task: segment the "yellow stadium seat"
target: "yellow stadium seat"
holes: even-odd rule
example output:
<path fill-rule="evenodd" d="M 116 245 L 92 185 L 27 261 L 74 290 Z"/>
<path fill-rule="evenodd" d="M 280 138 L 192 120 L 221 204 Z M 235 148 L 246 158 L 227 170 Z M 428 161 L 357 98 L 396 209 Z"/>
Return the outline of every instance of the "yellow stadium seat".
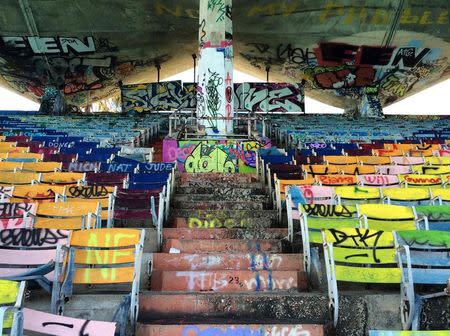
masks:
<path fill-rule="evenodd" d="M 0 185 L 30 185 L 34 182 L 38 181 L 40 177 L 38 173 L 18 172 L 2 172 L 0 175 Z"/>
<path fill-rule="evenodd" d="M 367 165 L 388 165 L 392 162 L 391 161 L 389 157 L 369 156 L 360 156 L 358 157 L 358 161 L 360 164 Z"/>
<path fill-rule="evenodd" d="M 22 171 L 26 171 L 44 173 L 59 171 L 62 169 L 62 163 L 58 162 L 26 162 L 24 163 L 23 164 Z"/>
<path fill-rule="evenodd" d="M 329 164 L 340 165 L 346 165 L 357 164 L 357 157 L 355 156 L 348 156 L 341 155 L 337 156 L 324 156 L 324 160 Z"/>
<path fill-rule="evenodd" d="M 74 185 L 78 184 L 85 179 L 85 173 L 63 172 L 55 172 L 51 173 L 42 173 L 41 178 L 39 182 L 45 184 Z"/>
<path fill-rule="evenodd" d="M 404 230 L 415 230 L 423 219 L 419 220 L 412 207 L 406 206 L 383 204 L 362 204 L 357 206 L 359 217 L 363 220 L 365 228 L 373 230 L 389 231 Z M 426 224 L 423 224 L 424 228 L 426 228 Z"/>

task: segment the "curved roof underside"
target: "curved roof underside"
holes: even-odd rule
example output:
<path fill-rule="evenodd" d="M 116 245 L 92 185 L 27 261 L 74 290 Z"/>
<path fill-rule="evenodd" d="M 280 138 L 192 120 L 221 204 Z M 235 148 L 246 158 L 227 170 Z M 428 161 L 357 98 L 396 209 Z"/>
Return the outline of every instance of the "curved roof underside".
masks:
<path fill-rule="evenodd" d="M 261 78 L 266 77 L 266 67 L 270 65 L 270 80 L 281 82 L 300 82 L 304 79 L 307 94 L 323 102 L 342 108 L 353 106 L 359 89 L 377 91 L 384 106 L 450 77 L 449 65 L 450 47 L 449 1 L 445 0 L 424 1 L 420 0 L 262 0 L 258 1 L 234 1 L 233 7 L 235 68 Z M 118 93 L 118 81 L 126 84 L 157 81 L 155 64 L 160 64 L 163 78 L 193 67 L 192 54 L 198 54 L 198 0 L 57 0 L 2 0 L 0 16 L 0 85 L 10 88 L 36 100 L 41 96 L 46 85 L 53 84 L 64 90 L 72 104 L 81 105 Z"/>

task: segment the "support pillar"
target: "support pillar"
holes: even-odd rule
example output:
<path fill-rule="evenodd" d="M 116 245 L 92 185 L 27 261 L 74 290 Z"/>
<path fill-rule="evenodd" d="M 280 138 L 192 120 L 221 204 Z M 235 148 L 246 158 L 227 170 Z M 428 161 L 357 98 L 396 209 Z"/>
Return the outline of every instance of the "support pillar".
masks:
<path fill-rule="evenodd" d="M 381 103 L 379 98 L 377 94 L 372 94 L 364 93 L 361 98 L 361 100 L 359 110 L 360 116 L 363 118 L 384 118 L 384 116 Z"/>
<path fill-rule="evenodd" d="M 233 92 L 233 52 L 232 29 L 232 0 L 200 0 L 199 37 L 199 52 L 197 98 L 197 116 L 208 118 L 200 122 L 206 127 L 207 134 L 229 134 L 233 133 L 233 123 L 232 119 L 234 115 Z"/>

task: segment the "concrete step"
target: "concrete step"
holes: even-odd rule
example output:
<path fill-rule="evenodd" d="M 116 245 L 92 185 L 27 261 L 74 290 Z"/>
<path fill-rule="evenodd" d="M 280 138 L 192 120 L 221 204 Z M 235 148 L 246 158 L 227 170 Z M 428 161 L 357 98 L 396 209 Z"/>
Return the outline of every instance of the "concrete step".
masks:
<path fill-rule="evenodd" d="M 232 201 L 217 201 L 213 200 L 209 201 L 178 201 L 174 200 L 172 204 L 174 209 L 184 209 L 207 210 L 259 210 L 270 209 L 271 204 L 249 201 L 240 201 L 236 202 Z"/>
<path fill-rule="evenodd" d="M 154 253 L 152 257 L 152 266 L 153 270 L 165 270 L 176 271 L 197 270 L 195 271 L 204 270 L 212 271 L 215 270 L 239 270 L 262 271 L 260 270 L 283 271 L 292 270 L 299 271 L 303 270 L 303 256 L 300 254 L 284 254 L 244 253 L 228 254 L 230 253 L 202 254 L 187 254 L 183 253 L 179 254 L 169 253 Z"/>
<path fill-rule="evenodd" d="M 220 194 L 224 190 L 228 190 L 237 188 L 241 189 L 256 190 L 265 190 L 263 184 L 254 182 L 250 183 L 232 182 L 221 182 L 209 183 L 207 180 L 202 182 L 196 182 L 180 184 L 178 182 L 176 189 L 176 193 L 195 194 L 203 194 L 207 193 L 216 194 Z"/>
<path fill-rule="evenodd" d="M 217 218 L 210 216 L 212 217 L 202 218 L 194 217 L 184 218 L 178 217 L 173 219 L 172 225 L 177 228 L 198 228 L 202 229 L 225 228 L 270 228 L 268 227 L 276 226 L 277 222 L 275 219 L 267 218 Z"/>
<path fill-rule="evenodd" d="M 198 194 L 216 195 L 227 196 L 240 196 L 261 195 L 265 195 L 265 190 L 262 186 L 256 187 L 248 187 L 244 185 L 235 188 L 231 187 L 228 184 L 222 188 L 208 187 L 181 187 L 179 186 L 175 188 L 178 194 L 187 194 L 191 195 Z"/>
<path fill-rule="evenodd" d="M 270 252 L 276 253 L 282 251 L 282 242 L 278 240 L 245 240 L 241 239 L 205 240 L 188 240 L 168 239 L 163 242 L 162 252 L 169 252 L 171 248 L 179 250 L 182 253 L 204 253 L 213 252 L 242 253 L 247 253 Z"/>
<path fill-rule="evenodd" d="M 223 219 L 234 218 L 240 219 L 249 218 L 268 218 L 276 220 L 278 219 L 278 215 L 277 210 L 261 210 L 255 211 L 246 209 L 242 210 L 210 210 L 188 209 L 171 209 L 171 214 L 172 218 L 180 217 L 187 218 L 193 217 L 202 219 L 219 218 Z"/>
<path fill-rule="evenodd" d="M 253 195 L 219 194 L 220 195 L 204 193 L 206 194 L 175 194 L 173 198 L 175 202 L 188 202 L 192 201 L 201 202 L 210 202 L 214 200 L 221 201 L 249 202 L 260 202 L 267 203 L 270 201 L 268 195 Z"/>
<path fill-rule="evenodd" d="M 259 271 L 237 270 L 197 271 L 168 271 L 154 270 L 151 275 L 151 290 L 160 291 L 181 291 L 194 292 L 198 291 L 219 292 L 239 292 L 282 291 L 292 291 L 305 290 L 307 287 L 307 277 L 305 272 L 293 271 Z"/>
<path fill-rule="evenodd" d="M 213 184 L 218 182 L 235 183 L 247 183 L 258 182 L 257 174 L 236 174 L 228 173 L 230 174 L 220 173 L 179 173 L 179 185 L 202 182 L 200 183 L 209 183 Z"/>
<path fill-rule="evenodd" d="M 182 319 L 191 321 L 197 318 L 208 319 L 220 318 L 239 321 L 247 319 L 252 320 L 273 320 L 294 319 L 303 323 L 316 323 L 321 324 L 328 320 L 328 297 L 326 293 L 307 293 L 293 291 L 295 292 L 270 292 L 248 293 L 237 292 L 223 293 L 184 293 L 144 292 L 140 293 L 139 321 L 149 323 L 160 320 Z"/>
<path fill-rule="evenodd" d="M 136 336 L 190 336 L 211 335 L 209 336 L 230 335 L 243 336 L 247 335 L 270 336 L 286 336 L 290 335 L 315 336 L 321 336 L 325 335 L 324 325 L 302 324 L 215 324 L 199 324 L 179 325 L 181 324 L 167 325 L 162 324 L 158 325 L 139 324 L 137 330 Z"/>
<path fill-rule="evenodd" d="M 240 229 L 242 228 L 225 229 L 215 228 L 209 229 L 169 228 L 163 228 L 163 237 L 166 239 L 223 239 L 280 239 L 287 237 L 288 233 L 287 229 L 283 228 L 276 228 Z"/>

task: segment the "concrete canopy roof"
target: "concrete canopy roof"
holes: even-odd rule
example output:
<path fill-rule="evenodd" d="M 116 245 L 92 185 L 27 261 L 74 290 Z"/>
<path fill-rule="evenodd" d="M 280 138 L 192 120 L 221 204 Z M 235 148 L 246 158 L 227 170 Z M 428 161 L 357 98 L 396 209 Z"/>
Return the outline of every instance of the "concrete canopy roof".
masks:
<path fill-rule="evenodd" d="M 235 68 L 260 78 L 266 78 L 266 67 L 270 66 L 270 80 L 281 82 L 305 82 L 307 95 L 334 106 L 344 108 L 353 106 L 359 89 L 366 88 L 377 91 L 384 106 L 408 96 L 449 77 L 450 33 L 448 0 L 355 0 L 262 0 L 258 1 L 233 1 L 233 29 Z M 156 64 L 160 64 L 162 77 L 167 77 L 193 67 L 192 54 L 198 54 L 198 0 L 57 0 L 1 0 L 0 27 L 0 85 L 10 88 L 38 101 L 46 85 L 54 85 L 63 90 L 72 104 L 82 105 L 117 93 L 119 80 L 126 84 L 156 81 Z"/>

